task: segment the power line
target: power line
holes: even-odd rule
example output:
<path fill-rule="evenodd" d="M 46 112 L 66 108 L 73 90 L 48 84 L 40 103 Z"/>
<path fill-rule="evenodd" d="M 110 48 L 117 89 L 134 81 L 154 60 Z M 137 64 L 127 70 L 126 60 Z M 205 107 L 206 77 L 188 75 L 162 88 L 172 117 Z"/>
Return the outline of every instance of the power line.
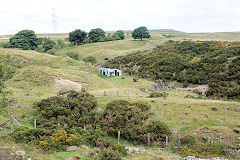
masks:
<path fill-rule="evenodd" d="M 53 34 L 57 33 L 56 32 L 56 16 L 57 18 L 55 11 L 57 10 L 54 8 L 52 8 L 52 16 L 51 14 L 52 19 L 53 29 Z"/>

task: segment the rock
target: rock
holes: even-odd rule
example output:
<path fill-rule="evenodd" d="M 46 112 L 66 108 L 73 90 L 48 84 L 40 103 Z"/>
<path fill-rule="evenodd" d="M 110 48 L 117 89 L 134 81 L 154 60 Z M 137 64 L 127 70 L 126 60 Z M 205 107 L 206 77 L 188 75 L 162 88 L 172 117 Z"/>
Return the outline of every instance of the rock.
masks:
<path fill-rule="evenodd" d="M 164 106 L 167 106 L 166 102 L 165 104 L 164 102 Z"/>
<path fill-rule="evenodd" d="M 89 149 L 89 147 L 85 145 L 81 145 L 81 148 L 85 149 Z"/>
<path fill-rule="evenodd" d="M 157 148 L 156 151 L 158 152 L 162 152 L 160 153 L 164 152 L 164 148 Z"/>
<path fill-rule="evenodd" d="M 185 113 L 185 115 L 188 115 L 188 113 Z"/>
<path fill-rule="evenodd" d="M 144 152 L 148 152 L 145 150 L 140 148 L 132 147 L 125 147 L 125 149 L 126 149 L 128 153 L 135 153 Z"/>
<path fill-rule="evenodd" d="M 204 114 L 204 116 L 205 118 L 209 118 L 207 114 Z"/>
<path fill-rule="evenodd" d="M 177 134 L 178 132 L 179 131 L 175 128 L 170 128 L 171 133 L 173 134 Z"/>
<path fill-rule="evenodd" d="M 88 157 L 90 154 L 90 152 L 82 152 L 82 155 Z"/>
<path fill-rule="evenodd" d="M 66 151 L 68 152 L 72 152 L 77 151 L 78 147 L 76 146 L 68 146 Z"/>
<path fill-rule="evenodd" d="M 236 112 L 240 112 L 240 108 L 235 108 L 234 111 Z"/>
<path fill-rule="evenodd" d="M 102 112 L 104 110 L 100 107 L 99 106 L 96 110 L 96 112 Z"/>
<path fill-rule="evenodd" d="M 219 110 L 215 107 L 212 107 L 211 110 L 213 111 L 217 111 Z"/>
<path fill-rule="evenodd" d="M 236 128 L 232 130 L 237 134 L 239 134 L 240 132 L 240 130 Z"/>
<path fill-rule="evenodd" d="M 28 92 L 26 95 L 25 93 L 25 96 L 29 96 Z"/>

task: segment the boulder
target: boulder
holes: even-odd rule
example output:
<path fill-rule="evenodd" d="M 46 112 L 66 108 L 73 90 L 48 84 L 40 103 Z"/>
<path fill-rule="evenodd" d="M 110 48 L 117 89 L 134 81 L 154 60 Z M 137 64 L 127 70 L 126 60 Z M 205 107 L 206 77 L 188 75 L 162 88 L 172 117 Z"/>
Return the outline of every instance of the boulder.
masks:
<path fill-rule="evenodd" d="M 219 110 L 215 107 L 212 107 L 211 110 L 213 111 L 217 111 Z"/>
<path fill-rule="evenodd" d="M 76 146 L 68 146 L 66 151 L 68 152 L 72 152 L 77 151 L 78 147 Z"/>
<path fill-rule="evenodd" d="M 82 152 L 82 155 L 88 157 L 90 154 L 90 152 Z"/>
<path fill-rule="evenodd" d="M 89 147 L 85 145 L 81 145 L 81 148 L 85 149 L 89 149 Z"/>

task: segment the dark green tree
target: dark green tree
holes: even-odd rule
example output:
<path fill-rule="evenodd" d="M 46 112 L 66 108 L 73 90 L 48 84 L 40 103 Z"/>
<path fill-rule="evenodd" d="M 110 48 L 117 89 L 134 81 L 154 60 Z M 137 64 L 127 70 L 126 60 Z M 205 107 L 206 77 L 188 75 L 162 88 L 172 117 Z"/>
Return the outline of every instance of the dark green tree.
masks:
<path fill-rule="evenodd" d="M 56 44 L 54 41 L 49 38 L 45 40 L 43 44 L 43 49 L 44 47 L 45 52 L 53 48 L 54 48 L 54 47 Z"/>
<path fill-rule="evenodd" d="M 121 40 L 125 39 L 125 36 L 123 31 L 121 30 L 116 31 L 113 35 L 114 39 L 115 37 L 119 37 Z"/>
<path fill-rule="evenodd" d="M 10 41 L 11 47 L 16 48 L 21 48 L 27 50 L 31 49 L 33 50 L 37 48 L 38 44 L 38 38 L 36 36 L 34 31 L 30 30 L 23 30 L 16 33 L 11 39 L 10 37 Z"/>
<path fill-rule="evenodd" d="M 87 33 L 86 32 L 81 30 L 82 29 L 76 29 L 76 30 L 69 33 L 69 39 L 68 37 L 69 42 L 71 42 L 75 44 L 75 45 L 79 45 L 79 44 L 83 43 L 87 36 Z"/>
<path fill-rule="evenodd" d="M 141 39 L 142 41 L 143 38 L 147 38 L 147 39 L 151 37 L 151 36 L 148 30 L 145 26 L 140 26 L 142 27 L 139 27 L 135 29 L 134 30 L 132 33 L 132 37 L 135 39 Z"/>
<path fill-rule="evenodd" d="M 105 32 L 100 28 L 95 28 L 97 29 L 92 29 L 89 33 L 88 35 L 89 39 L 93 42 L 98 42 L 103 40 L 105 36 Z"/>

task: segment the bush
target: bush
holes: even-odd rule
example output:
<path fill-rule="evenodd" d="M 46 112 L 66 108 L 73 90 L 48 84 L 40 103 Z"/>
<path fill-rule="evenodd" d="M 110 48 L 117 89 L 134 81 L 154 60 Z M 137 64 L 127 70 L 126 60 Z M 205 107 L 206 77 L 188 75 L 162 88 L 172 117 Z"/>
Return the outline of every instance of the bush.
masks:
<path fill-rule="evenodd" d="M 49 38 L 45 40 L 42 46 L 43 46 L 45 52 L 46 52 L 51 49 L 53 49 L 56 44 L 54 41 Z"/>
<path fill-rule="evenodd" d="M 115 151 L 111 148 L 106 148 L 108 149 L 103 149 L 99 155 L 97 157 L 98 160 L 121 160 L 122 158 L 122 156 L 119 152 Z"/>
<path fill-rule="evenodd" d="M 51 49 L 47 51 L 47 54 L 54 55 L 56 55 L 56 53 L 54 49 Z"/>
<path fill-rule="evenodd" d="M 68 127 L 79 126 L 84 126 L 90 124 L 94 125 L 96 123 L 94 118 L 96 115 L 94 111 L 94 109 L 96 106 L 96 99 L 91 95 L 86 92 L 77 92 L 72 90 L 72 91 L 63 92 L 57 96 L 56 96 L 41 100 L 40 102 L 36 103 L 34 107 L 36 111 L 35 117 L 36 117 L 38 121 L 37 120 L 38 126 L 39 126 L 47 128 L 56 128 L 58 123 L 60 123 L 62 127 L 64 123 L 68 125 Z"/>
<path fill-rule="evenodd" d="M 88 63 L 88 62 L 92 64 L 92 65 L 96 63 L 96 58 L 92 56 L 88 56 L 88 57 L 83 58 L 83 61 L 87 63 Z"/>
<path fill-rule="evenodd" d="M 182 137 L 180 141 L 181 145 L 183 145 L 192 146 L 196 144 L 196 141 L 194 137 L 190 135 L 189 135 Z"/>
<path fill-rule="evenodd" d="M 189 156 L 189 155 L 201 158 L 209 158 L 220 157 L 228 155 L 228 153 L 224 148 L 223 146 L 219 145 L 195 145 L 190 148 L 188 147 L 181 147 L 175 151 L 179 152 L 182 156 Z"/>
<path fill-rule="evenodd" d="M 67 52 L 66 55 L 73 59 L 78 60 L 79 60 L 79 54 L 75 52 Z"/>
<path fill-rule="evenodd" d="M 149 96 L 151 98 L 164 97 L 164 100 L 168 95 L 168 93 L 164 92 L 151 92 Z"/>

